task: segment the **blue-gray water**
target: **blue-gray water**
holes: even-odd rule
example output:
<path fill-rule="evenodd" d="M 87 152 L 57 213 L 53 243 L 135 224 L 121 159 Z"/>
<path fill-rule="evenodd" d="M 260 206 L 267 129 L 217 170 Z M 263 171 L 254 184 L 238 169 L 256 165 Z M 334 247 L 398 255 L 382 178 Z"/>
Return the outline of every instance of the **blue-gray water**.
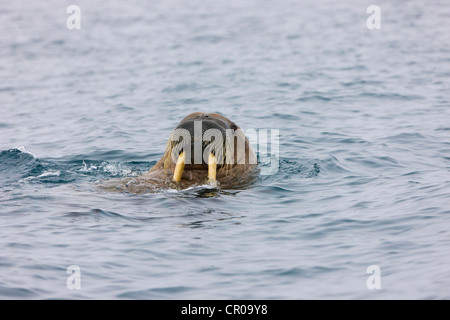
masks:
<path fill-rule="evenodd" d="M 268 1 L 246 0 L 208 1 L 112 1 L 96 3 L 84 1 L 3 1 L 0 7 L 0 298 L 52 299 L 57 298 L 220 299 L 238 298 L 291 299 L 378 299 L 382 298 L 431 299 L 450 299 L 450 113 L 449 109 L 450 73 L 450 7 L 446 1 Z M 161 157 L 169 133 L 181 118 L 194 111 L 221 112 L 245 129 L 274 128 L 280 130 L 280 168 L 275 176 L 262 176 L 253 188 L 216 194 L 166 191 L 142 195 L 102 192 L 95 187 L 96 181 L 138 175 L 147 170 Z M 81 7 L 81 30 L 68 30 L 66 8 L 72 3 Z M 373 3 L 381 7 L 381 30 L 368 30 L 366 8 Z M 81 267 L 81 289 L 68 290 L 66 283 L 70 264 Z M 369 265 L 381 267 L 381 289 L 369 290 L 366 284 Z"/>

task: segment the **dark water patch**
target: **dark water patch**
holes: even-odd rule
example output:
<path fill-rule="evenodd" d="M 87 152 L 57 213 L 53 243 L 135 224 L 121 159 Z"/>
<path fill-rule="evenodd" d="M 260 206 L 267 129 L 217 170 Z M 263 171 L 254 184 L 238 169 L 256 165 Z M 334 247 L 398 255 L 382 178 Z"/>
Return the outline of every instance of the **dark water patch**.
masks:
<path fill-rule="evenodd" d="M 317 163 L 313 163 L 313 165 L 311 169 L 307 172 L 307 177 L 310 178 L 317 177 L 319 175 L 320 171 L 320 165 Z"/>
<path fill-rule="evenodd" d="M 57 39 L 59 40 L 54 40 L 50 42 L 50 45 L 55 46 L 61 46 L 65 44 L 65 41 L 62 39 Z"/>
<path fill-rule="evenodd" d="M 181 83 L 174 86 L 167 87 L 162 90 L 162 92 L 172 93 L 176 92 L 189 91 L 194 91 L 198 89 L 198 85 L 195 83 Z"/>
<path fill-rule="evenodd" d="M 282 277 L 298 277 L 307 278 L 320 276 L 324 274 L 338 272 L 344 270 L 341 268 L 337 268 L 321 266 L 313 266 L 315 267 L 307 268 L 302 268 L 296 267 L 286 270 L 275 271 L 276 275 Z"/>
<path fill-rule="evenodd" d="M 118 104 L 115 107 L 116 110 L 126 112 L 130 112 L 135 110 L 135 108 L 131 106 L 126 105 L 122 103 Z"/>
<path fill-rule="evenodd" d="M 30 249 L 34 247 L 31 244 L 15 242 L 11 242 L 6 245 L 11 248 L 24 249 Z"/>
<path fill-rule="evenodd" d="M 357 79 L 355 80 L 354 80 L 346 82 L 345 81 L 341 82 L 341 86 L 342 85 L 345 87 L 351 87 L 361 85 L 370 85 L 379 86 L 383 84 L 383 82 L 374 80 Z"/>
<path fill-rule="evenodd" d="M 363 176 L 347 176 L 344 178 L 346 182 L 343 182 L 342 185 L 354 186 L 365 185 L 363 184 L 368 184 L 371 182 L 376 180 L 377 179 L 373 177 L 371 178 Z"/>
<path fill-rule="evenodd" d="M 282 198 L 287 196 L 287 193 L 292 192 L 294 192 L 294 190 L 291 190 L 285 187 L 272 185 L 273 186 L 267 186 L 259 187 L 257 192 L 270 194 L 277 198 L 280 197 Z"/>
<path fill-rule="evenodd" d="M 178 294 L 189 292 L 197 289 L 193 287 L 181 286 L 169 286 L 167 287 L 161 287 L 153 288 L 145 290 L 133 291 L 125 292 L 118 295 L 117 297 L 121 299 L 134 299 L 138 300 L 145 299 L 149 299 L 157 297 L 161 297 L 161 295 L 166 297 L 166 299 L 170 299 L 171 295 Z"/>
<path fill-rule="evenodd" d="M 355 204 L 351 206 L 353 207 L 351 208 L 359 209 L 370 208 L 373 203 L 373 201 L 360 201 Z"/>
<path fill-rule="evenodd" d="M 332 98 L 324 95 L 319 95 L 315 94 L 317 95 L 309 95 L 301 97 L 296 99 L 296 101 L 301 102 L 312 102 L 317 101 L 328 102 L 332 100 Z"/>
<path fill-rule="evenodd" d="M 191 97 L 193 98 L 186 98 L 178 100 L 178 103 L 182 105 L 197 105 L 208 104 L 209 100 L 207 99 L 202 99 Z"/>
<path fill-rule="evenodd" d="M 177 65 L 181 67 L 187 67 L 196 66 L 200 66 L 204 64 L 204 62 L 203 61 L 195 60 L 196 61 L 182 62 L 178 62 Z"/>
<path fill-rule="evenodd" d="M 280 167 L 278 176 L 277 176 L 279 180 L 283 180 L 287 179 L 294 178 L 299 175 L 308 178 L 317 177 L 321 171 L 320 161 L 310 160 L 311 159 L 301 161 L 301 160 L 294 159 L 282 158 L 279 163 Z"/>
<path fill-rule="evenodd" d="M 14 165 L 20 166 L 21 165 L 25 163 L 29 163 L 34 161 L 35 160 L 35 156 L 29 152 L 16 148 L 15 149 L 5 150 L 0 151 L 0 163 L 2 171 L 6 170 Z"/>
<path fill-rule="evenodd" d="M 346 71 L 350 71 L 354 70 L 361 71 L 367 71 L 367 66 L 359 64 L 356 65 L 348 66 L 340 68 L 341 70 Z"/>
<path fill-rule="evenodd" d="M 339 139 L 338 141 L 339 143 L 350 144 L 359 143 L 364 144 L 368 144 L 368 142 L 362 139 L 358 138 L 345 138 L 343 139 Z"/>
<path fill-rule="evenodd" d="M 91 218 L 97 221 L 100 219 L 105 218 L 123 219 L 128 220 L 134 220 L 131 218 L 115 212 L 106 210 L 98 209 L 91 209 L 87 211 L 75 211 L 64 213 L 62 215 L 63 217 L 70 218 L 77 220 L 86 218 L 91 219 Z"/>
<path fill-rule="evenodd" d="M 277 182 L 295 181 L 299 179 L 308 179 L 318 177 L 321 171 L 321 166 L 320 161 L 309 160 L 302 160 L 287 158 L 279 159 L 279 168 L 275 174 L 270 174 L 266 175 L 261 173 L 255 185 L 255 187 L 267 185 L 271 185 L 267 192 L 277 192 L 270 188 L 280 188 L 280 194 L 282 194 L 286 187 L 276 186 Z M 264 167 L 263 165 L 260 167 Z"/>
<path fill-rule="evenodd" d="M 275 113 L 271 115 L 270 118 L 276 117 L 281 119 L 284 120 L 291 120 L 296 121 L 300 120 L 300 118 L 294 115 L 290 114 L 287 114 Z"/>
<path fill-rule="evenodd" d="M 383 250 L 390 251 L 391 254 L 398 253 L 411 250 L 416 250 L 419 248 L 423 248 L 428 247 L 418 244 L 417 242 L 409 241 L 403 241 L 399 240 L 401 241 L 383 241 L 379 246 L 380 250 Z"/>
<path fill-rule="evenodd" d="M 283 82 L 279 83 L 276 83 L 277 87 L 281 88 L 285 89 L 284 88 L 294 91 L 294 90 L 298 90 L 301 87 L 300 84 L 294 83 Z"/>
<path fill-rule="evenodd" d="M 226 40 L 226 37 L 219 35 L 201 35 L 203 36 L 198 36 L 191 38 L 191 41 L 196 42 L 201 42 L 213 44 L 217 43 L 221 41 Z"/>
<path fill-rule="evenodd" d="M 0 285 L 0 297 L 3 297 L 9 299 L 25 299 L 38 298 L 40 295 L 40 293 L 26 288 L 10 286 L 6 286 Z"/>
<path fill-rule="evenodd" d="M 224 222 L 228 221 L 234 224 L 240 224 L 239 219 L 243 216 L 230 216 L 228 213 L 223 216 L 219 217 L 208 217 L 210 218 L 205 217 L 199 218 L 201 217 L 194 217 L 190 216 L 189 219 L 193 219 L 194 221 L 187 222 L 183 222 L 176 225 L 182 227 L 186 227 L 194 229 L 206 229 L 223 228 Z M 203 256 L 203 253 L 199 253 L 198 256 Z"/>
<path fill-rule="evenodd" d="M 397 161 L 390 157 L 383 157 L 377 156 L 365 157 L 360 156 L 356 157 L 349 157 L 344 160 L 362 167 L 373 168 L 385 168 L 393 166 L 397 167 L 399 166 L 397 162 Z"/>
<path fill-rule="evenodd" d="M 33 154 L 17 149 L 6 150 L 0 151 L 0 185 L 7 185 L 12 182 L 16 182 L 26 175 L 25 172 L 31 167 L 35 167 L 39 165 L 39 160 L 35 158 Z"/>
<path fill-rule="evenodd" d="M 425 136 L 419 133 L 408 133 L 404 132 L 406 133 L 401 133 L 383 138 L 381 139 L 384 140 L 392 142 L 404 143 L 413 142 L 417 142 L 418 140 L 423 141 L 423 140 L 427 140 L 429 139 Z"/>
<path fill-rule="evenodd" d="M 349 136 L 339 132 L 335 132 L 323 131 L 325 132 L 321 132 L 321 137 L 316 141 L 319 142 L 335 143 L 348 144 L 362 144 L 369 145 L 372 143 L 371 142 L 360 137 L 355 137 Z"/>

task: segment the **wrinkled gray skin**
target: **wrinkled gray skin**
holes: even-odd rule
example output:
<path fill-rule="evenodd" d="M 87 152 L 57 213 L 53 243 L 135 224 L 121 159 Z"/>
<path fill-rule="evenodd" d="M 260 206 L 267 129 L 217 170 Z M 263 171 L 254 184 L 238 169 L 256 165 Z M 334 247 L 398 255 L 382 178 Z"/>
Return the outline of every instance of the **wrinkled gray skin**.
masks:
<path fill-rule="evenodd" d="M 170 148 L 167 147 L 165 153 L 159 161 L 146 173 L 138 177 L 108 180 L 100 185 L 101 188 L 110 191 L 120 191 L 136 193 L 148 193 L 157 191 L 163 189 L 173 188 L 179 190 L 194 186 L 207 184 L 208 167 L 206 163 L 198 164 L 186 164 L 180 182 L 175 182 L 172 180 L 176 162 L 176 156 L 172 153 Z M 207 128 L 213 128 L 223 132 L 227 129 L 231 129 L 235 130 L 237 136 L 245 142 L 245 152 L 239 152 L 235 141 L 234 154 L 234 163 L 229 165 L 227 169 L 218 166 L 217 173 L 217 187 L 223 189 L 243 189 L 248 187 L 254 182 L 258 175 L 259 170 L 256 164 L 256 156 L 248 140 L 238 126 L 233 122 L 227 118 L 216 113 L 205 113 L 197 112 L 189 115 L 182 120 L 176 128 L 182 128 L 187 130 L 193 132 L 194 121 L 201 120 Z M 194 139 L 192 139 L 192 148 L 193 150 Z M 169 138 L 168 147 L 171 142 Z M 192 152 L 192 163 L 194 162 Z M 226 143 L 224 147 L 226 150 Z"/>

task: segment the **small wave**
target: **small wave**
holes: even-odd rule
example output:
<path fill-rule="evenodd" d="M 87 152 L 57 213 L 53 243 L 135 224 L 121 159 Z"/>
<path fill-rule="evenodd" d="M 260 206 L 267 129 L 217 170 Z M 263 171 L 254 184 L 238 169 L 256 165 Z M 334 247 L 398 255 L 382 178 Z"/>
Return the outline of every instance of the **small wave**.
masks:
<path fill-rule="evenodd" d="M 226 40 L 226 37 L 219 35 L 209 34 L 211 35 L 206 35 L 198 36 L 191 38 L 191 41 L 196 42 L 215 43 L 225 40 Z"/>
<path fill-rule="evenodd" d="M 21 173 L 27 168 L 31 167 L 38 161 L 33 153 L 28 151 L 23 147 L 0 151 L 0 173 L 3 178 L 3 182 L 10 179 L 18 176 L 20 177 Z"/>
<path fill-rule="evenodd" d="M 13 286 L 6 287 L 2 285 L 0 287 L 0 296 L 4 297 L 8 297 L 10 299 L 18 298 L 19 299 L 30 298 L 34 298 L 39 297 L 39 293 L 32 290 L 33 289 L 18 287 L 11 287 Z"/>
<path fill-rule="evenodd" d="M 380 81 L 372 80 L 356 79 L 358 80 L 348 81 L 349 82 L 342 81 L 341 84 L 342 85 L 346 87 L 348 87 L 360 85 L 373 85 L 378 86 L 384 84 Z"/>
<path fill-rule="evenodd" d="M 331 132 L 325 131 L 320 133 L 323 136 L 316 140 L 319 142 L 332 143 L 353 144 L 365 144 L 370 145 L 371 143 L 370 142 L 359 137 L 353 137 L 341 134 L 342 133 Z"/>
<path fill-rule="evenodd" d="M 398 134 L 382 138 L 382 140 L 384 140 L 394 142 L 399 142 L 403 143 L 408 142 L 416 142 L 420 140 L 425 140 L 429 139 L 425 136 L 419 133 L 410 133 L 404 132 Z"/>
<path fill-rule="evenodd" d="M 30 155 L 34 158 L 36 159 L 36 155 L 32 152 L 28 150 L 23 146 L 21 146 L 17 148 L 16 149 L 23 153 L 29 154 Z"/>
<path fill-rule="evenodd" d="M 330 174 L 340 174 L 352 172 L 349 168 L 345 167 L 344 164 L 341 163 L 336 156 L 330 155 L 329 156 L 329 157 L 320 161 L 321 167 L 319 167 L 319 169 L 322 167 L 324 171 Z"/>
<path fill-rule="evenodd" d="M 86 218 L 92 218 L 96 219 L 101 218 L 118 218 L 128 220 L 133 220 L 132 218 L 113 211 L 108 210 L 104 210 L 96 208 L 95 208 L 84 211 L 73 211 L 65 213 L 62 216 L 66 218 L 72 218 L 78 220 L 80 220 Z"/>
<path fill-rule="evenodd" d="M 198 89 L 198 88 L 197 84 L 193 83 L 181 83 L 174 86 L 167 87 L 162 90 L 162 92 L 169 93 L 185 91 L 194 91 Z"/>
<path fill-rule="evenodd" d="M 382 99 L 391 100 L 400 100 L 404 101 L 419 100 L 423 100 L 424 98 L 423 96 L 415 95 L 411 94 L 407 95 L 396 93 L 381 93 L 365 92 L 360 94 L 359 93 L 358 97 L 367 98 L 374 98 L 378 100 Z"/>
<path fill-rule="evenodd" d="M 353 156 L 355 157 L 351 157 L 345 158 L 346 161 L 352 163 L 360 165 L 364 167 L 375 168 L 385 168 L 395 166 L 399 166 L 398 162 L 394 159 L 390 157 L 384 156 L 373 156 L 367 157 L 357 156 Z"/>
<path fill-rule="evenodd" d="M 332 100 L 332 98 L 327 97 L 323 95 L 311 95 L 313 96 L 309 96 L 297 98 L 297 101 L 302 102 L 308 102 L 313 101 L 311 102 L 318 101 L 325 101 L 327 102 Z"/>
<path fill-rule="evenodd" d="M 279 118 L 283 120 L 297 121 L 301 119 L 299 117 L 292 114 L 285 114 L 279 113 L 275 113 L 271 115 L 271 117 L 275 117 Z"/>
<path fill-rule="evenodd" d="M 22 146 L 11 149 L 5 150 L 0 150 L 0 156 L 5 158 L 6 159 L 8 157 L 16 157 L 22 155 L 26 155 L 30 156 L 34 159 L 36 159 L 36 155 L 32 152 L 28 150 L 23 146 Z"/>

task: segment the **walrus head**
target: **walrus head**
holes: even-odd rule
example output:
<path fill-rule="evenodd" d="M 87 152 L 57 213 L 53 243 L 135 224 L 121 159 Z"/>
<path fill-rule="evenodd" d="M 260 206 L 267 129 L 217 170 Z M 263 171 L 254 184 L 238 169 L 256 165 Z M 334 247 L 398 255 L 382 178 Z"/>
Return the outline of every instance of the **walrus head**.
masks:
<path fill-rule="evenodd" d="M 214 184 L 224 181 L 237 174 L 241 174 L 256 166 L 257 162 L 256 156 L 247 138 L 241 129 L 233 122 L 224 116 L 216 113 L 206 113 L 196 112 L 185 117 L 171 132 L 164 155 L 151 171 L 162 168 L 166 174 L 171 176 L 172 180 L 176 183 L 187 180 L 193 182 L 209 181 Z"/>

